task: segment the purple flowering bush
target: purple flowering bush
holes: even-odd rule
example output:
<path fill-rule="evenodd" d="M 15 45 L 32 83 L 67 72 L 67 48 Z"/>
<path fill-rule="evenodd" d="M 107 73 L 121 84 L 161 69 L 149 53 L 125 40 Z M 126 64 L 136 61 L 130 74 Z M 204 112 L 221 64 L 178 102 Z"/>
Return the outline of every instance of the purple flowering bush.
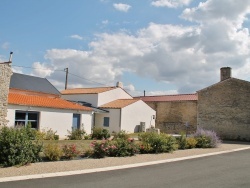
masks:
<path fill-rule="evenodd" d="M 199 128 L 198 128 L 195 134 L 194 133 L 194 138 L 195 138 L 197 142 L 196 147 L 199 148 L 214 148 L 218 147 L 221 143 L 221 141 L 219 137 L 217 136 L 216 132 L 215 132 L 211 130 L 207 130 Z"/>

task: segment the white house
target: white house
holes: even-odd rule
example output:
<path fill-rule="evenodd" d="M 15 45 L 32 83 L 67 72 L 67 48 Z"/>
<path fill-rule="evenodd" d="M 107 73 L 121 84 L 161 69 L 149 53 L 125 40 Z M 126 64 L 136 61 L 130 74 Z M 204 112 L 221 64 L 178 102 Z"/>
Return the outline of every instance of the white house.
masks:
<path fill-rule="evenodd" d="M 156 112 L 149 106 L 141 100 L 134 100 L 132 96 L 127 93 L 121 86 L 121 83 L 118 82 L 118 85 L 115 87 L 108 87 L 88 88 L 84 88 L 68 89 L 61 92 L 62 98 L 66 99 L 70 101 L 77 102 L 97 109 L 100 111 L 95 111 L 94 122 L 94 127 L 100 127 L 108 129 L 111 132 L 118 132 L 122 130 L 129 132 L 139 132 L 139 127 L 142 123 L 145 129 L 155 125 L 155 118 Z"/>
<path fill-rule="evenodd" d="M 60 139 L 65 138 L 68 133 L 68 129 L 70 131 L 74 128 L 83 128 L 89 135 L 91 132 L 93 121 L 93 112 L 92 108 L 84 106 L 65 100 L 60 97 L 60 92 L 46 79 L 37 77 L 14 73 L 11 78 L 8 99 L 7 114 L 8 126 L 14 126 L 20 124 L 26 125 L 29 121 L 33 128 L 40 130 L 46 130 L 51 129 L 57 132 L 56 134 L 58 134 Z"/>

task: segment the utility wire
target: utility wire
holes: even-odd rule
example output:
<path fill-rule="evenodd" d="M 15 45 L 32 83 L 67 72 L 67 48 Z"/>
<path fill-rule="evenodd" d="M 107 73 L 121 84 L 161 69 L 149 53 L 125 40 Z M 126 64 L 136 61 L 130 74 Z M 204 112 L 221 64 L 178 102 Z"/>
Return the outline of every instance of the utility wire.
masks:
<path fill-rule="evenodd" d="M 14 67 L 18 67 L 31 69 L 46 70 L 56 71 L 65 72 L 65 68 L 64 70 L 58 70 L 60 69 L 56 70 L 48 68 L 37 68 L 24 66 L 12 65 Z M 90 82 L 91 82 L 101 85 L 107 86 L 109 85 L 105 84 L 91 80 L 87 78 L 83 77 L 80 76 L 69 72 L 67 73 L 73 76 L 77 77 L 81 79 L 86 80 Z"/>

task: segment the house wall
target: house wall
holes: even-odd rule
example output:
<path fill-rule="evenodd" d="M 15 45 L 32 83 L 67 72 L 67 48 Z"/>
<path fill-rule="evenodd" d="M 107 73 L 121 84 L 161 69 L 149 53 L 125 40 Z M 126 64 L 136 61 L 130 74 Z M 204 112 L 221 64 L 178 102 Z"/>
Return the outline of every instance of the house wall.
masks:
<path fill-rule="evenodd" d="M 115 132 L 119 132 L 121 130 L 119 124 L 120 126 L 120 109 L 108 109 L 109 111 L 109 113 L 95 113 L 95 127 L 100 127 L 106 129 L 108 129 L 110 133 Z M 103 126 L 104 122 L 104 117 L 108 117 L 110 118 L 109 127 L 105 127 Z"/>
<path fill-rule="evenodd" d="M 155 126 L 155 119 L 153 119 L 153 116 L 157 115 L 156 114 L 155 110 L 154 110 L 144 102 L 140 100 L 130 105 L 123 108 L 122 109 L 122 114 L 121 112 L 122 117 L 121 122 L 121 130 L 124 130 L 131 133 L 138 132 L 138 127 L 139 129 L 140 122 L 145 122 L 145 124 L 146 128 L 150 128 L 152 126 L 150 125 Z"/>
<path fill-rule="evenodd" d="M 96 107 L 98 106 L 98 94 L 71 94 L 69 95 L 62 95 L 61 97 L 66 100 L 77 101 L 82 101 L 87 102 L 91 104 Z"/>
<path fill-rule="evenodd" d="M 161 132 L 169 133 L 174 134 L 178 134 L 181 132 L 188 130 L 190 133 L 195 131 L 196 130 L 197 120 L 197 101 L 173 101 L 171 102 L 166 101 L 162 102 L 145 102 L 150 106 L 155 110 L 156 110 L 156 128 L 159 128 Z M 187 130 L 186 126 L 186 121 L 189 125 Z"/>
<path fill-rule="evenodd" d="M 10 78 L 12 74 L 12 72 L 11 67 L 9 63 L 1 63 L 0 66 L 0 127 L 2 126 L 6 126 L 8 122 L 6 119 L 7 114 L 7 110 L 8 96 L 9 90 Z"/>
<path fill-rule="evenodd" d="M 198 127 L 213 130 L 219 134 L 222 138 L 227 139 L 231 139 L 250 140 L 250 114 L 249 116 L 250 108 L 250 102 L 249 98 L 250 94 L 250 82 L 245 81 L 232 78 L 216 84 L 200 91 L 198 91 Z"/>
<path fill-rule="evenodd" d="M 101 93 L 98 94 L 98 105 L 96 106 L 100 106 L 102 105 L 118 99 L 132 99 L 132 97 L 122 89 L 118 87 L 115 89 L 111 90 Z"/>
<path fill-rule="evenodd" d="M 51 129 L 58 132 L 55 134 L 58 134 L 60 139 L 64 139 L 68 133 L 68 129 L 70 131 L 72 130 L 73 114 L 74 113 L 80 113 L 81 115 L 81 124 L 86 132 L 89 134 L 91 133 L 92 123 L 92 117 L 93 117 L 91 112 L 79 112 L 75 110 L 67 110 L 55 109 L 47 108 L 31 107 L 15 105 L 8 105 L 8 110 L 7 117 L 8 121 L 9 119 L 8 126 L 14 126 L 15 122 L 15 112 L 16 110 L 29 111 L 33 111 L 40 112 L 39 119 L 39 130 L 46 130 Z"/>

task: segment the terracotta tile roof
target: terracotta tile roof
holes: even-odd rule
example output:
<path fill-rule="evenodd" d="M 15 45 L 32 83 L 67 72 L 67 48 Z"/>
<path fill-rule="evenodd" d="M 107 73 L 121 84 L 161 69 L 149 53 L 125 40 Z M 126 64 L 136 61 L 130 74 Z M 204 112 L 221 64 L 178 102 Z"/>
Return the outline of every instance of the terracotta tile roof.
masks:
<path fill-rule="evenodd" d="M 61 91 L 61 94 L 65 95 L 72 94 L 96 94 L 104 92 L 115 89 L 117 87 L 99 87 L 97 88 L 81 88 L 69 89 Z"/>
<path fill-rule="evenodd" d="M 16 93 L 12 93 L 10 92 L 8 96 L 8 104 L 23 105 L 28 106 L 32 106 L 49 108 L 64 109 L 79 110 L 88 111 L 92 111 L 92 109 L 87 107 L 64 100 L 58 97 L 43 96 L 24 94 Z"/>
<path fill-rule="evenodd" d="M 136 99 L 140 99 L 144 101 L 145 102 L 155 102 L 172 101 L 196 101 L 198 100 L 198 96 L 195 92 L 195 94 L 183 94 L 169 95 L 153 96 L 149 96 L 133 97 Z"/>
<path fill-rule="evenodd" d="M 138 99 L 120 99 L 113 101 L 109 103 L 105 104 L 99 107 L 104 108 L 114 108 L 118 109 L 123 108 L 140 100 Z"/>

